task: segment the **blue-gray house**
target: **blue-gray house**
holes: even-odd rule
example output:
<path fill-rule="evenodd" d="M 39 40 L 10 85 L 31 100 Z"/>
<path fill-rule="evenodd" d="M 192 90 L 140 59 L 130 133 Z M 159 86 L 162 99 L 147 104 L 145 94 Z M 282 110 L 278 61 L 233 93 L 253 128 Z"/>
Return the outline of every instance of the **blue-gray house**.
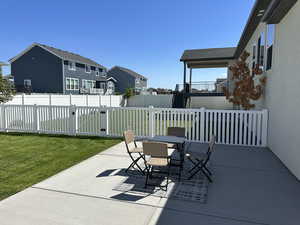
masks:
<path fill-rule="evenodd" d="M 104 94 L 107 89 L 107 70 L 105 67 L 90 59 L 77 54 L 62 50 L 42 44 L 34 43 L 15 57 L 9 60 L 11 64 L 11 73 L 14 78 L 15 86 L 18 92 L 23 92 L 28 91 L 38 93 L 42 93 L 85 94 Z M 111 83 L 109 88 L 114 88 Z"/>

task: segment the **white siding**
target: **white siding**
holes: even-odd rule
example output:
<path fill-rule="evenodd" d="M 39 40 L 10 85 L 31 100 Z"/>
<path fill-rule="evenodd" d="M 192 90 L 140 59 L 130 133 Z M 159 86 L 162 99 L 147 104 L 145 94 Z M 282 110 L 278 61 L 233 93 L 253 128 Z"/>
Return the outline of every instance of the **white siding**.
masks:
<path fill-rule="evenodd" d="M 267 83 L 264 97 L 261 101 L 257 102 L 257 108 L 265 108 L 269 109 L 268 145 L 271 149 L 284 163 L 299 180 L 300 178 L 300 140 L 299 136 L 300 132 L 300 71 L 300 11 L 300 4 L 299 0 L 289 12 L 275 28 L 275 38 L 273 50 L 273 56 L 272 69 L 267 72 Z M 262 23 L 257 29 L 248 44 L 246 50 L 250 52 L 253 42 L 257 40 L 260 34 L 266 28 Z"/>

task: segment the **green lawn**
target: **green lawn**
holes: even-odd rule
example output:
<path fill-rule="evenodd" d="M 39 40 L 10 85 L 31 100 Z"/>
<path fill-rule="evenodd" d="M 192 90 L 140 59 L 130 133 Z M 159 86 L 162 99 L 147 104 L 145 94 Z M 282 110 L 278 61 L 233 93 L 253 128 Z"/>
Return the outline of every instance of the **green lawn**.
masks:
<path fill-rule="evenodd" d="M 93 137 L 78 137 L 56 136 L 21 134 L 0 134 L 0 200 L 5 198 L 39 182 L 55 174 L 112 146 L 120 142 L 122 139 L 113 139 Z"/>

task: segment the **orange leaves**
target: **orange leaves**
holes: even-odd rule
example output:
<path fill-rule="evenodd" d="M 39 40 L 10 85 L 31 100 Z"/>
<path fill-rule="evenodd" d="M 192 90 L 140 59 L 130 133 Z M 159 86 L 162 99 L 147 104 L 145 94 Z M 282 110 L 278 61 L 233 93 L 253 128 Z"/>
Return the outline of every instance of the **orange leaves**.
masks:
<path fill-rule="evenodd" d="M 231 79 L 234 83 L 234 88 L 232 93 L 225 87 L 223 88 L 226 98 L 231 102 L 236 105 L 242 106 L 244 109 L 248 110 L 255 107 L 255 104 L 251 103 L 252 100 L 258 100 L 262 96 L 263 92 L 263 87 L 266 83 L 266 77 L 262 77 L 258 80 L 260 84 L 255 84 L 254 79 L 256 75 L 262 75 L 263 71 L 257 64 L 252 71 L 252 74 L 246 61 L 250 54 L 248 52 L 244 51 L 240 57 L 234 65 L 229 67 L 229 69 L 232 73 Z"/>

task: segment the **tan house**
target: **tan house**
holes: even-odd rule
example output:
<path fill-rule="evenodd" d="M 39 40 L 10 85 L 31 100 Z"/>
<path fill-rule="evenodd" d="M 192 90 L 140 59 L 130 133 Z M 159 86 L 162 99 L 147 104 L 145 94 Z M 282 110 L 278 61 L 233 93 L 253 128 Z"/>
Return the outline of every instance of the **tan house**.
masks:
<path fill-rule="evenodd" d="M 268 146 L 280 159 L 297 178 L 300 179 L 300 141 L 299 137 L 300 131 L 300 119 L 299 115 L 300 107 L 300 76 L 299 72 L 300 62 L 300 1 L 294 0 L 257 0 L 254 5 L 237 47 L 210 49 L 198 49 L 186 50 L 182 55 L 181 60 L 184 64 L 184 83 L 187 83 L 187 69 L 190 69 L 190 83 L 191 81 L 191 70 L 198 68 L 206 68 L 227 67 L 237 59 L 245 50 L 251 54 L 248 60 L 250 66 L 259 64 L 267 78 L 267 82 L 264 95 L 260 100 L 256 102 L 256 109 L 260 109 L 264 108 L 268 109 L 269 113 Z M 230 71 L 228 71 L 228 78 L 230 78 Z M 229 86 L 232 86 L 229 81 Z"/>

